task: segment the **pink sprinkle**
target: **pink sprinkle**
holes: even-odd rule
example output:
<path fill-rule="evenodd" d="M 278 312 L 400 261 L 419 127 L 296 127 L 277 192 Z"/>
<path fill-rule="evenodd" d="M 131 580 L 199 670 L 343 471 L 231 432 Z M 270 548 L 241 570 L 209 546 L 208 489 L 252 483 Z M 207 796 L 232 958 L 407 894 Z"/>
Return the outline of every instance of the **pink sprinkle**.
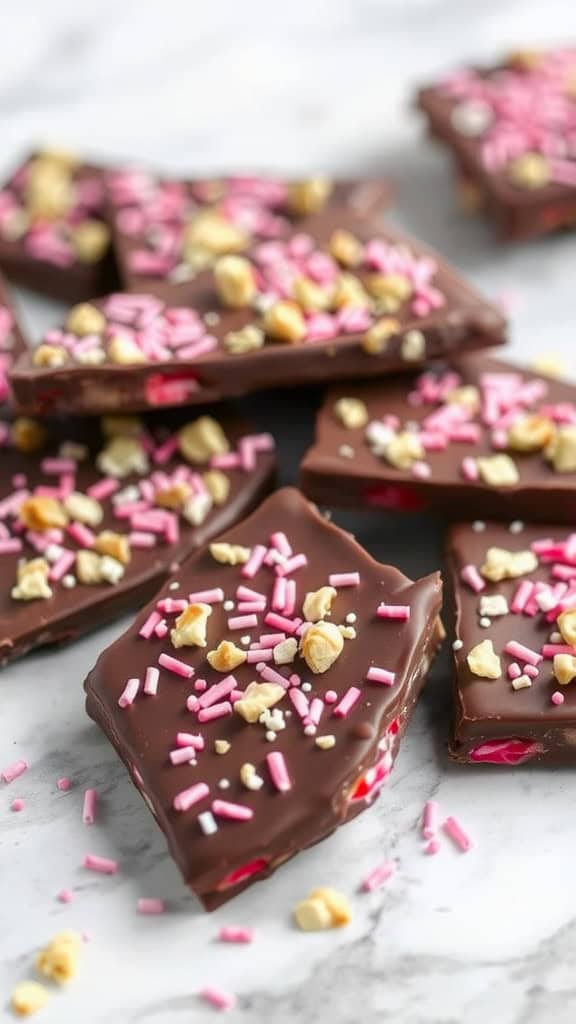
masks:
<path fill-rule="evenodd" d="M 188 606 L 188 601 L 185 599 L 175 599 L 168 597 L 158 601 L 156 607 L 158 611 L 167 614 L 174 614 L 183 612 Z"/>
<path fill-rule="evenodd" d="M 174 798 L 173 802 L 173 806 L 176 811 L 183 812 L 188 810 L 197 803 L 209 795 L 209 788 L 206 783 L 202 782 L 193 785 L 177 794 Z"/>
<path fill-rule="evenodd" d="M 83 524 L 76 522 L 72 522 L 67 529 L 69 535 L 83 548 L 93 548 L 95 543 L 95 536 L 92 530 Z"/>
<path fill-rule="evenodd" d="M 42 460 L 41 465 L 42 472 L 48 475 L 59 475 L 63 473 L 75 473 L 77 469 L 77 466 L 74 460 L 62 458 L 48 457 Z"/>
<path fill-rule="evenodd" d="M 283 612 L 285 607 L 287 582 L 286 578 L 280 576 L 275 579 L 273 587 L 271 602 L 272 609 L 278 612 Z"/>
<path fill-rule="evenodd" d="M 304 553 L 300 553 L 295 555 L 282 564 L 277 565 L 276 570 L 276 574 L 279 576 L 286 576 L 308 565 L 308 559 Z"/>
<path fill-rule="evenodd" d="M 217 799 L 213 801 L 211 808 L 213 813 L 217 816 L 232 820 L 243 821 L 252 819 L 254 815 L 253 809 L 247 806 Z"/>
<path fill-rule="evenodd" d="M 268 682 L 276 683 L 287 689 L 289 685 L 289 680 L 285 678 L 282 674 L 270 666 L 263 664 L 257 664 L 257 669 L 262 679 Z"/>
<path fill-rule="evenodd" d="M 436 855 L 440 850 L 440 843 L 437 838 L 432 838 L 426 845 L 424 849 L 424 853 L 428 855 Z"/>
<path fill-rule="evenodd" d="M 442 828 L 458 847 L 463 852 L 467 852 L 472 848 L 473 844 L 470 838 L 455 817 L 449 816 L 443 823 Z"/>
<path fill-rule="evenodd" d="M 191 678 L 194 673 L 193 667 L 185 664 L 184 662 L 165 653 L 162 653 L 158 659 L 158 664 L 164 668 L 183 678 Z"/>
<path fill-rule="evenodd" d="M 260 648 L 256 647 L 251 649 L 247 653 L 247 664 L 257 664 L 261 662 L 273 661 L 273 653 L 272 648 Z"/>
<path fill-rule="evenodd" d="M 261 648 L 272 648 L 286 639 L 286 634 L 282 632 L 281 633 L 261 634 L 258 641 Z"/>
<path fill-rule="evenodd" d="M 220 928 L 218 935 L 219 941 L 231 943 L 235 943 L 248 944 L 253 942 L 254 936 L 253 930 L 248 927 L 226 926 Z"/>
<path fill-rule="evenodd" d="M 0 539 L 0 554 L 8 554 L 17 553 L 22 550 L 22 541 L 17 538 Z"/>
<path fill-rule="evenodd" d="M 226 697 L 237 687 L 237 681 L 233 675 L 229 675 L 217 683 L 213 685 L 205 692 L 201 696 L 198 701 L 199 708 L 206 708 L 217 703 L 217 702 Z"/>
<path fill-rule="evenodd" d="M 380 887 L 393 876 L 396 870 L 396 865 L 394 861 L 388 860 L 377 867 L 365 878 L 361 884 L 361 889 L 366 892 L 371 892 Z"/>
<path fill-rule="evenodd" d="M 395 673 L 376 666 L 371 666 L 366 674 L 366 681 L 380 683 L 391 687 L 395 681 Z"/>
<path fill-rule="evenodd" d="M 195 762 L 196 756 L 196 749 L 191 746 L 187 747 L 179 747 L 176 749 L 171 751 L 169 755 L 170 761 L 172 765 L 178 765 L 191 762 Z"/>
<path fill-rule="evenodd" d="M 191 604 L 198 603 L 205 603 L 207 604 L 220 603 L 224 601 L 224 591 L 220 588 L 213 588 L 211 589 L 202 591 L 194 592 L 188 595 L 188 600 Z"/>
<path fill-rule="evenodd" d="M 194 712 L 198 710 L 199 698 L 194 694 L 190 694 L 187 698 L 186 703 L 186 707 L 189 712 Z"/>
<path fill-rule="evenodd" d="M 512 612 L 519 615 L 524 609 L 529 600 L 532 595 L 534 589 L 534 585 L 531 581 L 523 580 L 518 586 L 510 606 Z"/>
<path fill-rule="evenodd" d="M 225 1011 L 232 1009 L 236 1006 L 236 998 L 233 994 L 228 993 L 221 989 L 213 987 L 205 987 L 199 993 L 200 998 L 209 1003 L 216 1008 L 220 1010 Z"/>
<path fill-rule="evenodd" d="M 52 581 L 59 581 L 70 569 L 74 563 L 76 558 L 75 553 L 70 551 L 64 551 L 60 557 L 53 564 L 49 573 L 49 579 Z"/>
<path fill-rule="evenodd" d="M 159 671 L 157 667 L 153 666 L 149 666 L 146 670 L 143 690 L 144 694 L 154 696 L 157 694 L 159 678 Z"/>
<path fill-rule="evenodd" d="M 145 549 L 154 547 L 156 544 L 156 538 L 154 534 L 141 531 L 134 531 L 129 534 L 130 547 L 137 549 Z"/>
<path fill-rule="evenodd" d="M 333 710 L 333 715 L 337 717 L 345 718 L 355 705 L 361 695 L 360 689 L 352 685 L 347 691 Z"/>
<path fill-rule="evenodd" d="M 133 704 L 139 689 L 140 683 L 138 678 L 129 678 L 122 693 L 118 699 L 118 704 L 121 708 L 125 708 Z"/>
<path fill-rule="evenodd" d="M 329 584 L 336 588 L 341 587 L 358 586 L 360 583 L 360 574 L 357 572 L 346 572 L 342 573 L 334 573 L 329 575 Z"/>
<path fill-rule="evenodd" d="M 539 654 L 522 644 L 516 641 L 509 641 L 504 648 L 505 652 L 513 657 L 518 659 L 523 662 L 534 665 L 538 665 L 543 659 L 543 655 Z"/>
<path fill-rule="evenodd" d="M 434 800 L 430 800 L 425 803 L 422 819 L 422 833 L 423 837 L 429 839 L 434 837 L 438 831 L 438 825 L 439 803 Z"/>
<path fill-rule="evenodd" d="M 243 615 L 232 617 L 228 619 L 228 628 L 231 630 L 242 630 L 257 627 L 258 623 L 258 618 L 256 614 L 250 614 L 248 615 Z"/>
<path fill-rule="evenodd" d="M 66 792 L 70 790 L 72 784 L 70 779 L 67 777 L 63 777 L 57 780 L 57 787 L 59 791 Z"/>
<path fill-rule="evenodd" d="M 203 750 L 205 745 L 204 739 L 202 735 L 185 732 L 177 732 L 176 739 L 177 746 L 186 747 L 192 747 L 196 750 Z"/>
<path fill-rule="evenodd" d="M 207 708 L 202 708 L 198 713 L 198 721 L 202 723 L 226 716 L 232 712 L 232 706 L 230 702 L 222 702 Z"/>
<path fill-rule="evenodd" d="M 166 906 L 164 900 L 155 898 L 139 898 L 137 902 L 137 911 L 142 914 L 149 915 L 157 915 L 165 913 Z"/>
<path fill-rule="evenodd" d="M 539 669 L 535 666 L 529 664 L 525 664 L 523 668 L 524 674 L 533 679 L 537 677 L 539 673 Z"/>
<path fill-rule="evenodd" d="M 83 866 L 88 869 L 98 873 L 107 874 L 116 874 L 118 870 L 118 862 L 113 859 L 90 854 L 86 854 L 83 861 Z"/>
<path fill-rule="evenodd" d="M 96 811 L 97 799 L 97 791 L 94 789 L 89 789 L 85 791 L 83 804 L 82 819 L 84 824 L 89 825 L 94 824 Z"/>
<path fill-rule="evenodd" d="M 155 636 L 162 639 L 168 634 L 168 625 L 165 619 L 162 619 L 156 626 L 154 632 Z"/>
<path fill-rule="evenodd" d="M 287 792 L 292 788 L 292 783 L 288 773 L 286 762 L 283 754 L 279 751 L 273 751 L 266 755 L 266 760 L 269 772 L 273 783 L 277 790 L 282 793 Z"/>
<path fill-rule="evenodd" d="M 377 609 L 377 613 L 378 617 L 386 619 L 391 619 L 404 621 L 408 621 L 410 617 L 410 606 L 402 605 L 388 605 L 381 601 Z"/>
<path fill-rule="evenodd" d="M 152 635 L 156 627 L 162 618 L 161 614 L 158 611 L 154 610 L 149 615 L 139 630 L 139 636 L 145 639 L 149 639 Z"/>
<path fill-rule="evenodd" d="M 0 773 L 0 777 L 5 783 L 9 784 L 24 773 L 29 767 L 28 763 L 24 760 L 18 760 L 10 765 Z"/>
<path fill-rule="evenodd" d="M 194 689 L 198 692 L 202 692 L 206 690 L 208 686 L 207 681 L 201 678 L 197 678 L 194 683 Z"/>
<path fill-rule="evenodd" d="M 543 658 L 549 659 L 553 659 L 556 654 L 567 654 L 576 656 L 576 648 L 569 645 L 555 644 L 544 644 L 541 650 Z"/>
<path fill-rule="evenodd" d="M 324 697 L 326 703 L 331 705 L 337 702 L 338 696 L 337 692 L 333 690 L 327 690 Z"/>
<path fill-rule="evenodd" d="M 522 670 L 517 662 L 512 662 L 509 666 L 507 671 L 508 677 L 512 680 L 519 678 L 522 674 Z"/>
<path fill-rule="evenodd" d="M 313 724 L 317 726 L 320 722 L 325 705 L 323 700 L 315 696 L 311 702 L 309 711 L 307 724 Z"/>
<path fill-rule="evenodd" d="M 486 585 L 477 568 L 473 565 L 467 565 L 462 569 L 460 574 L 462 581 L 468 585 L 475 593 L 479 593 L 485 589 Z"/>
<path fill-rule="evenodd" d="M 267 613 L 264 619 L 265 624 L 273 628 L 284 631 L 286 633 L 292 634 L 296 632 L 301 624 L 301 620 L 288 618 L 272 611 Z"/>
<path fill-rule="evenodd" d="M 266 601 L 266 595 L 256 591 L 243 585 L 239 585 L 236 591 L 236 597 L 238 600 L 255 601 Z"/>
<path fill-rule="evenodd" d="M 563 704 L 565 700 L 564 695 L 559 691 L 554 691 L 551 697 L 551 701 L 554 705 L 558 706 Z"/>
<path fill-rule="evenodd" d="M 305 694 L 297 688 L 291 688 L 288 692 L 288 696 L 301 719 L 307 718 L 309 711 L 309 701 Z"/>
<path fill-rule="evenodd" d="M 73 891 L 69 889 L 63 889 L 57 894 L 57 898 L 60 903 L 68 904 L 72 902 L 74 897 Z"/>
<path fill-rule="evenodd" d="M 463 459 L 461 467 L 464 478 L 473 483 L 479 479 L 479 472 L 476 460 L 472 457 L 468 456 Z"/>
<path fill-rule="evenodd" d="M 23 799 L 16 798 L 11 802 L 10 807 L 13 812 L 19 812 L 24 810 L 25 804 Z"/>
<path fill-rule="evenodd" d="M 241 575 L 245 578 L 253 578 L 260 569 L 264 560 L 267 550 L 265 546 L 258 544 L 254 546 L 254 547 L 248 560 L 243 566 L 241 570 Z"/>

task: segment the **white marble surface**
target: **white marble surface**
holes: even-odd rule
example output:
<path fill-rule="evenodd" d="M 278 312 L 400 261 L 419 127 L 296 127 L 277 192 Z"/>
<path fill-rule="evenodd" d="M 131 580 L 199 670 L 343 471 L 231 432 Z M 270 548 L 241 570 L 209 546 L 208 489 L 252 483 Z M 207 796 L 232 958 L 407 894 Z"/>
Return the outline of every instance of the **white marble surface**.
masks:
<path fill-rule="evenodd" d="M 465 770 L 447 766 L 443 748 L 447 708 L 445 668 L 440 667 L 408 733 L 391 782 L 373 810 L 212 916 L 202 915 L 184 889 L 155 826 L 105 741 L 84 715 L 80 683 L 100 648 L 124 627 L 119 623 L 65 650 L 27 658 L 3 672 L 0 690 L 0 764 L 24 756 L 32 765 L 26 776 L 0 791 L 0 1020 L 9 1019 L 6 1000 L 14 983 L 29 974 L 36 947 L 64 926 L 91 932 L 80 976 L 65 993 L 56 993 L 41 1017 L 48 1024 L 175 1024 L 212 1019 L 216 1011 L 199 1004 L 196 991 L 210 981 L 238 994 L 239 1003 L 229 1020 L 259 1024 L 394 1022 L 401 1024 L 572 1024 L 576 1016 L 576 899 L 572 891 L 575 795 L 569 770 Z M 443 156 L 420 140 L 417 119 L 408 109 L 413 84 L 465 57 L 485 57 L 514 44 L 576 38 L 576 8 L 562 0 L 295 0 L 285 4 L 256 0 L 164 1 L 21 0 L 0 5 L 0 159 L 5 168 L 38 139 L 78 147 L 99 158 L 134 157 L 186 172 L 259 167 L 282 171 L 389 172 L 399 180 L 399 202 L 394 218 L 443 250 L 486 290 L 512 299 L 513 356 L 527 358 L 543 351 L 560 353 L 573 368 L 576 235 L 520 248 L 497 248 L 485 226 L 464 220 L 454 211 Z M 396 557 L 405 569 L 422 572 L 438 563 L 438 540 L 428 523 L 407 526 L 340 517 L 376 555 Z M 289 911 L 294 902 L 316 884 L 334 884 L 354 897 L 354 921 L 347 930 L 305 937 L 291 929 Z M 437 858 L 423 857 L 415 823 L 425 799 L 435 794 L 445 811 L 460 814 L 478 843 L 467 857 L 446 846 Z M 398 876 L 380 893 L 362 897 L 354 890 L 365 872 L 386 855 L 398 859 Z M 274 417 L 291 468 L 311 423 L 304 413 L 293 438 L 286 397 Z M 213 941 L 222 923 L 254 925 L 257 940 L 252 947 L 226 949 Z M 86 850 L 118 857 L 122 868 L 115 879 L 91 875 L 79 867 Z M 59 317 L 57 307 L 23 296 L 25 321 L 35 330 Z M 171 911 L 161 919 L 136 916 L 135 901 L 143 895 L 167 898 Z M 101 793 L 97 825 L 81 825 L 82 792 L 90 784 Z M 61 887 L 74 888 L 74 903 L 63 907 L 55 898 Z M 57 793 L 56 778 L 68 774 L 75 783 L 69 794 Z M 24 813 L 11 814 L 8 803 L 19 795 L 27 801 Z M 275 402 L 254 403 L 261 420 Z"/>

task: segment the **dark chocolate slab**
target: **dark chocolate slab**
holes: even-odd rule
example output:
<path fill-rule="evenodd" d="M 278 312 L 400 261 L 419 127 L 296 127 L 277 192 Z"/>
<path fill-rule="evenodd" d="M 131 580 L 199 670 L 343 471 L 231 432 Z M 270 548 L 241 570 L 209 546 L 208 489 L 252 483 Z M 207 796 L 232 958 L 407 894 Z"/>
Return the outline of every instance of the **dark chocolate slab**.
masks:
<path fill-rule="evenodd" d="M 561 228 L 572 227 L 576 221 L 576 169 L 573 141 L 576 118 L 576 94 L 574 88 L 576 69 L 576 49 L 519 52 L 492 67 L 465 68 L 450 75 L 443 81 L 420 90 L 416 101 L 428 120 L 430 133 L 450 150 L 455 160 L 463 203 L 469 209 L 483 209 L 494 222 L 501 239 L 529 239 Z"/>
<path fill-rule="evenodd" d="M 304 219 L 298 197 L 290 194 L 293 188 L 326 191 L 324 198 L 318 198 L 316 212 L 338 208 L 360 216 L 377 217 L 390 203 L 392 187 L 386 179 L 356 179 L 331 182 L 323 178 L 296 183 L 267 176 L 226 177 L 219 179 L 173 180 L 159 177 L 143 169 L 119 168 L 106 174 L 109 215 L 122 283 L 127 290 L 154 294 L 170 305 L 185 305 L 195 302 L 194 278 L 197 271 L 194 265 L 195 248 L 186 244 L 190 223 L 209 211 L 241 231 L 246 247 L 256 242 L 284 237 Z"/>
<path fill-rule="evenodd" d="M 4 281 L 0 275 L 0 406 L 9 401 L 10 395 L 8 372 L 15 360 L 27 351 L 27 344 L 20 326 L 7 288 Z"/>
<path fill-rule="evenodd" d="M 0 190 L 0 268 L 15 284 L 68 303 L 78 302 L 103 293 L 117 286 L 117 276 L 110 243 L 110 233 L 105 221 L 104 181 L 102 169 L 82 162 L 73 155 L 44 150 L 33 154 L 18 167 Z M 48 171 L 43 184 L 31 186 L 31 176 L 37 173 L 40 160 L 57 165 L 56 174 Z M 86 247 L 93 244 L 86 240 L 86 231 L 102 232 L 103 239 L 90 255 Z M 48 192 L 56 193 L 52 201 Z"/>
<path fill-rule="evenodd" d="M 364 402 L 368 424 L 378 423 L 377 429 L 384 430 L 386 416 L 398 419 L 400 432 L 408 425 L 417 435 L 425 433 L 425 443 L 434 444 L 431 416 L 444 415 L 448 406 L 445 400 L 422 401 L 423 387 L 442 391 L 454 373 L 454 385 L 480 387 L 485 380 L 505 381 L 506 375 L 512 375 L 516 400 L 514 420 L 521 420 L 524 415 L 545 414 L 550 429 L 563 431 L 576 421 L 576 388 L 570 384 L 548 378 L 507 363 L 482 356 L 470 356 L 456 364 L 441 364 L 422 376 L 398 377 L 384 381 L 342 386 L 329 392 L 318 416 L 315 445 L 307 452 L 301 467 L 302 489 L 314 500 L 327 505 L 368 505 L 404 509 L 429 507 L 451 519 L 483 516 L 503 519 L 524 518 L 534 521 L 548 521 L 551 508 L 558 522 L 572 522 L 576 516 L 576 461 L 571 472 L 557 472 L 542 450 L 523 452 L 510 449 L 508 427 L 502 433 L 485 423 L 485 411 L 460 424 L 454 423 L 454 437 L 462 429 L 461 440 L 451 440 L 443 450 L 428 449 L 408 468 L 396 468 L 384 453 L 377 456 L 366 438 L 366 427 L 346 428 L 333 411 L 336 403 L 344 397 L 354 397 Z M 516 483 L 498 486 L 465 476 L 464 461 L 497 456 L 510 456 L 519 475 Z M 504 423 L 511 412 L 504 399 L 496 419 Z M 473 430 L 473 440 L 465 440 L 467 430 Z M 484 410 L 488 390 L 483 386 Z"/>
<path fill-rule="evenodd" d="M 376 563 L 350 536 L 328 522 L 293 489 L 283 489 L 267 500 L 252 516 L 218 540 L 250 548 L 251 560 L 261 544 L 269 562 L 247 577 L 245 568 L 217 563 L 207 548 L 188 560 L 117 642 L 102 654 L 86 681 L 87 710 L 111 740 L 161 827 L 186 883 L 211 910 L 253 882 L 268 876 L 285 860 L 328 834 L 370 804 L 390 773 L 399 744 L 440 639 L 441 582 L 437 573 L 413 583 L 395 568 Z M 225 638 L 249 653 L 263 634 L 279 633 L 267 611 L 257 612 L 257 625 L 236 628 L 233 619 L 243 613 L 236 590 L 243 585 L 262 595 L 268 609 L 278 571 L 296 586 L 294 610 L 286 609 L 286 617 L 297 622 L 281 631 L 287 635 L 298 624 L 305 594 L 328 584 L 331 573 L 360 573 L 357 585 L 337 586 L 328 622 L 353 628 L 355 635 L 345 639 L 342 652 L 325 673 L 312 672 L 299 651 L 291 664 L 260 663 L 262 652 L 249 655 L 256 661 L 233 668 L 234 685 L 243 693 L 252 681 L 262 682 L 271 667 L 297 697 L 281 696 L 271 712 L 281 712 L 285 724 L 249 723 L 239 713 L 223 708 L 224 716 L 204 723 L 199 717 L 212 698 L 210 688 L 229 676 L 212 668 L 206 656 Z M 220 587 L 228 605 L 216 600 L 207 623 L 207 646 L 173 646 L 169 638 L 146 640 L 139 634 L 159 602 L 205 591 Z M 185 679 L 162 667 L 156 696 L 142 692 L 148 667 L 157 666 L 163 654 L 179 658 L 195 674 Z M 171 763 L 170 755 L 180 731 L 201 736 L 196 765 Z M 174 799 L 185 789 L 204 782 L 210 791 L 186 811 L 175 810 Z M 273 753 L 282 755 L 291 785 L 283 791 L 276 789 L 266 756 Z M 227 820 L 218 812 L 218 799 L 247 807 L 248 821 Z M 376 613 L 380 604 L 409 607 L 408 620 L 378 618 Z M 259 789 L 248 789 L 240 779 L 240 768 L 251 763 L 262 781 Z M 139 679 L 140 690 L 129 707 L 118 706 L 128 678 Z M 306 554 L 308 563 L 292 569 L 284 561 L 291 556 L 277 536 L 281 530 L 295 555 Z M 365 680 L 371 666 L 396 673 L 391 685 Z M 340 713 L 341 703 L 352 687 L 357 687 L 356 701 L 346 715 Z M 321 750 L 316 740 L 333 735 L 334 745 Z M 216 739 L 231 745 L 225 754 L 215 752 Z M 201 823 L 210 825 L 211 813 L 218 830 L 206 835 Z M 200 701 L 200 710 L 186 710 L 189 696 Z M 309 727 L 313 708 L 321 713 L 315 729 Z M 274 547 L 285 556 L 272 562 L 268 555 Z"/>
<path fill-rule="evenodd" d="M 507 671 L 512 662 L 524 669 L 523 660 L 504 651 L 509 641 L 516 641 L 538 654 L 547 643 L 558 643 L 556 618 L 559 601 L 564 600 L 567 607 L 576 607 L 574 589 L 568 577 L 564 595 L 548 599 L 552 588 L 563 582 L 562 577 L 574 572 L 574 557 L 566 552 L 566 540 L 574 537 L 570 527 L 554 525 L 507 525 L 481 521 L 474 524 L 459 524 L 451 528 L 448 543 L 448 566 L 454 606 L 453 638 L 456 642 L 454 653 L 454 714 L 450 747 L 451 756 L 459 761 L 477 764 L 515 765 L 529 761 L 576 762 L 576 682 L 561 686 L 555 677 L 553 659 L 548 655 L 537 665 L 538 673 L 531 686 L 515 690 Z M 559 547 L 555 555 L 541 554 L 535 569 L 518 577 L 493 582 L 481 576 L 487 552 L 492 547 L 515 553 L 533 550 L 534 544 L 551 538 Z M 502 676 L 496 679 L 483 678 L 471 672 L 467 660 L 470 650 L 486 639 L 491 641 L 501 664 Z M 528 602 L 523 610 L 511 611 L 519 586 L 527 583 L 538 585 L 546 612 Z M 480 600 L 495 595 L 503 596 L 509 609 L 508 614 L 489 618 L 481 625 Z M 461 576 L 470 572 L 472 566 L 484 587 L 478 594 Z M 563 703 L 553 703 L 552 696 L 559 693 Z"/>
<path fill-rule="evenodd" d="M 19 560 L 40 557 L 50 535 L 42 531 L 31 534 L 21 526 L 16 495 L 37 494 L 37 488 L 71 486 L 81 494 L 110 477 L 96 466 L 96 456 L 109 443 L 97 421 L 44 422 L 39 426 L 46 431 L 46 442 L 40 450 L 27 454 L 15 448 L 15 436 L 21 445 L 32 435 L 25 421 L 1 421 L 0 474 L 0 664 L 20 656 L 37 647 L 73 639 L 98 625 L 115 619 L 123 610 L 141 606 L 181 560 L 206 541 L 250 512 L 273 485 L 275 461 L 273 451 L 247 452 L 244 439 L 253 435 L 249 426 L 228 409 L 217 415 L 230 443 L 233 465 L 222 469 L 229 482 L 229 494 L 221 504 L 213 504 L 197 515 L 197 525 L 185 518 L 179 508 L 171 513 L 177 536 L 161 531 L 156 533 L 127 515 L 127 500 L 139 499 L 138 488 L 150 479 L 157 480 L 151 503 L 144 500 L 141 512 L 156 506 L 157 488 L 168 489 L 174 474 L 187 480 L 193 472 L 195 489 L 201 490 L 201 476 L 208 468 L 208 463 L 190 464 L 169 441 L 186 419 L 148 417 L 142 439 L 148 452 L 149 471 L 132 472 L 117 481 L 116 493 L 136 488 L 136 493 L 116 505 L 113 494 L 101 498 L 102 522 L 93 528 L 94 534 L 107 529 L 124 535 L 140 534 L 139 543 L 155 542 L 149 546 L 137 546 L 136 539 L 130 544 L 131 556 L 122 579 L 116 583 L 83 584 L 78 580 L 74 563 L 65 574 L 73 577 L 70 589 L 60 580 L 49 583 L 53 596 L 25 601 L 12 598 Z M 67 483 L 68 472 L 55 474 L 58 464 L 47 473 L 43 460 L 61 456 L 63 443 L 85 445 L 88 455 L 77 463 L 77 471 Z M 72 537 L 66 527 L 60 536 L 54 535 L 58 548 L 75 553 L 90 542 Z M 13 538 L 21 543 L 10 550 Z M 270 436 L 259 435 L 268 445 Z M 166 474 L 168 481 L 153 475 Z M 50 554 L 58 561 L 57 550 Z"/>
<path fill-rule="evenodd" d="M 68 350 L 60 367 L 37 366 L 38 357 L 31 353 L 17 362 L 11 380 L 19 406 L 27 412 L 99 412 L 120 408 L 124 410 L 216 400 L 275 386 L 289 386 L 361 376 L 379 376 L 424 363 L 428 359 L 500 344 L 505 340 L 505 322 L 500 313 L 430 251 L 387 228 L 380 230 L 363 220 L 333 212 L 309 220 L 297 235 L 253 249 L 249 260 L 258 287 L 251 306 L 232 309 L 224 306 L 216 289 L 214 271 L 202 271 L 195 280 L 194 315 L 182 307 L 165 307 L 157 298 L 138 296 L 110 296 L 95 305 L 107 310 L 106 341 L 101 345 L 97 335 L 89 341 L 102 349 L 98 366 L 79 361 L 77 337 L 52 331 L 44 339 Z M 306 333 L 298 343 L 277 339 L 262 309 L 291 295 L 297 267 L 326 280 L 325 292 L 331 295 L 342 276 L 341 267 L 327 254 L 335 231 L 346 229 L 359 243 L 362 263 L 354 270 L 346 270 L 347 281 L 363 289 L 369 279 L 384 277 L 394 293 L 387 296 L 390 312 L 382 314 L 382 301 L 367 296 L 367 307 L 347 306 L 332 314 L 311 314 L 301 321 Z M 113 360 L 108 337 L 132 331 L 137 346 L 136 361 L 124 366 Z M 264 329 L 264 346 L 239 354 L 231 352 L 229 336 L 249 326 Z M 373 324 L 385 322 L 390 334 L 375 350 L 366 341 Z M 307 256 L 290 257 L 290 245 L 298 249 L 312 247 Z M 171 324 L 185 324 L 184 344 Z M 290 306 L 290 314 L 301 318 L 300 307 Z M 149 343 L 150 335 L 160 336 L 161 344 Z M 398 299 L 396 289 L 407 289 Z"/>

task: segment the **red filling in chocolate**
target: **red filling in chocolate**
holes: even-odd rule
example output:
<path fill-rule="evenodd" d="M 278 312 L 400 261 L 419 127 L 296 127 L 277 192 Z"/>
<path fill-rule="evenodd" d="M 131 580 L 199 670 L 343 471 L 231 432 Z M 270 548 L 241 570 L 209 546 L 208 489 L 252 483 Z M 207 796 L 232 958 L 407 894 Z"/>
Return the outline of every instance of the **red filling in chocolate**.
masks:
<path fill-rule="evenodd" d="M 227 889 L 239 884 L 264 870 L 268 865 L 268 860 L 265 858 L 257 858 L 235 869 L 222 879 L 217 887 L 219 891 Z"/>

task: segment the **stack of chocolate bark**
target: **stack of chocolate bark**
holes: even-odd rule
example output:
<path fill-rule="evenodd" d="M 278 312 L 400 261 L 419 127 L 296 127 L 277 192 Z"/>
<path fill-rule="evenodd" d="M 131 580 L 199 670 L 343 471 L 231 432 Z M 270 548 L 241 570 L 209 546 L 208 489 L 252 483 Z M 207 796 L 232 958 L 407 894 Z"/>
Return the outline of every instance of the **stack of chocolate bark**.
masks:
<path fill-rule="evenodd" d="M 35 152 L 0 191 L 0 265 L 9 279 L 70 304 L 61 325 L 27 346 L 4 290 L 0 296 L 1 399 L 0 557 L 3 565 L 0 619 L 0 658 L 3 663 L 39 646 L 68 640 L 130 608 L 141 610 L 124 635 L 102 654 L 85 682 L 88 712 L 108 736 L 163 831 L 185 881 L 211 910 L 371 805 L 390 773 L 400 742 L 443 636 L 440 573 L 413 582 L 395 567 L 379 564 L 311 504 L 404 511 L 430 506 L 447 518 L 475 521 L 452 529 L 449 552 L 455 608 L 456 710 L 451 752 L 459 760 L 503 762 L 564 755 L 571 700 L 563 685 L 576 675 L 575 542 L 567 527 L 526 527 L 518 520 L 570 522 L 576 506 L 576 402 L 573 388 L 497 361 L 482 351 L 506 342 L 505 318 L 436 254 L 383 223 L 390 188 L 385 181 L 279 180 L 261 176 L 168 181 L 137 168 L 90 168 L 66 152 Z M 333 384 L 319 415 L 316 442 L 302 461 L 301 488 L 275 490 L 274 434 L 245 422 L 232 400 L 264 389 Z"/>

